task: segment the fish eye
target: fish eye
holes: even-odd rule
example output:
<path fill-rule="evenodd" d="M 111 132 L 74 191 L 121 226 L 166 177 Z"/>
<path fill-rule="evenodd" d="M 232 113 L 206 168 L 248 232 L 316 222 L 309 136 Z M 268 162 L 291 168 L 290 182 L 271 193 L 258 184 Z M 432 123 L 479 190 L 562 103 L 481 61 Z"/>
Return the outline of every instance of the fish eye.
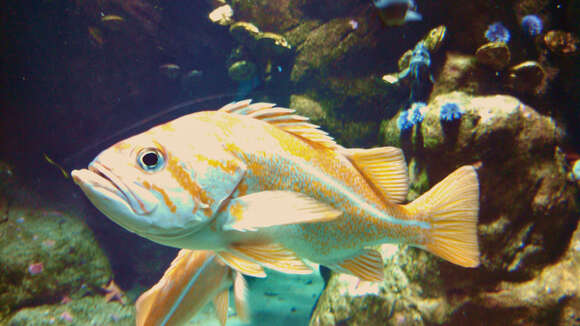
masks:
<path fill-rule="evenodd" d="M 153 172 L 157 171 L 164 167 L 165 160 L 163 155 L 158 149 L 154 148 L 147 148 L 140 151 L 137 157 L 137 162 L 142 169 L 146 171 Z"/>

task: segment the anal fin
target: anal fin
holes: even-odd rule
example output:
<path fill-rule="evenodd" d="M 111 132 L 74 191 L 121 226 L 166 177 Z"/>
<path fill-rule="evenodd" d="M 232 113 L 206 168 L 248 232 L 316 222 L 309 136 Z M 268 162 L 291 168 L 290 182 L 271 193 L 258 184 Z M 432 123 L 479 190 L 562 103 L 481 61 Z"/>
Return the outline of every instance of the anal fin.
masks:
<path fill-rule="evenodd" d="M 278 244 L 272 244 L 248 245 L 243 245 L 232 247 L 231 250 L 238 252 L 247 257 L 257 262 L 263 266 L 280 272 L 292 274 L 311 274 L 312 270 L 299 258 L 298 258 L 294 252 L 289 250 Z"/>
<path fill-rule="evenodd" d="M 255 277 L 262 278 L 266 277 L 266 274 L 263 269 L 260 265 L 247 259 L 226 251 L 221 251 L 216 254 L 221 258 L 221 260 L 233 269 L 240 272 L 240 273 Z"/>
<path fill-rule="evenodd" d="M 365 281 L 378 282 L 384 280 L 383 264 L 383 260 L 381 255 L 378 251 L 370 249 L 362 249 L 359 254 L 351 258 L 346 259 L 334 265 L 328 265 L 329 268 L 345 273 L 351 274 Z"/>

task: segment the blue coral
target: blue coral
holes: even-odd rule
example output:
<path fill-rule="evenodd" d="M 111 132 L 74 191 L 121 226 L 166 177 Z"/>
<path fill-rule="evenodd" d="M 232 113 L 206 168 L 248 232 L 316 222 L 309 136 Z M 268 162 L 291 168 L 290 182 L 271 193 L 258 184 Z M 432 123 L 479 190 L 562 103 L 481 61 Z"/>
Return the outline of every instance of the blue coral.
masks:
<path fill-rule="evenodd" d="M 491 42 L 500 42 L 507 43 L 510 39 L 510 33 L 508 29 L 500 22 L 496 22 L 490 25 L 489 25 L 487 31 L 486 29 L 485 35 L 486 39 Z"/>
<path fill-rule="evenodd" d="M 413 103 L 411 107 L 408 111 L 409 111 L 408 120 L 414 125 L 422 122 L 424 117 L 422 111 L 421 113 L 421 109 L 427 105 L 423 102 L 415 102 L 417 103 Z"/>
<path fill-rule="evenodd" d="M 408 118 L 409 118 L 409 112 L 405 109 L 400 115 L 397 120 L 397 127 L 403 132 L 408 131 L 412 129 L 414 125 Z"/>
<path fill-rule="evenodd" d="M 397 120 L 397 127 L 403 132 L 411 130 L 413 126 L 422 122 L 424 117 L 421 109 L 427 105 L 422 102 L 417 102 L 412 104 L 411 108 L 402 112 Z"/>
<path fill-rule="evenodd" d="M 449 102 L 444 104 L 441 108 L 440 115 L 440 121 L 445 122 L 452 122 L 460 120 L 463 114 L 463 110 L 461 109 L 457 103 L 451 102 Z"/>
<path fill-rule="evenodd" d="M 523 17 L 521 22 L 521 26 L 524 32 L 531 37 L 538 35 L 542 32 L 543 26 L 542 20 L 536 15 L 527 15 Z"/>

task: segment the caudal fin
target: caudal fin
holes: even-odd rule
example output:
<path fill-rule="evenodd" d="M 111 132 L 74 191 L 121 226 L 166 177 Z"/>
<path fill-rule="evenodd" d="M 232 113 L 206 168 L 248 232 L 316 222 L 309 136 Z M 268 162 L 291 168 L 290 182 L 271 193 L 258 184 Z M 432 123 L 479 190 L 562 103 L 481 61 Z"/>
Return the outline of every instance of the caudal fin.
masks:
<path fill-rule="evenodd" d="M 427 192 L 407 206 L 411 211 L 426 215 L 431 226 L 428 237 L 423 245 L 426 250 L 452 263 L 465 267 L 476 267 L 480 264 L 477 234 L 477 225 L 479 205 L 479 185 L 476 170 L 471 166 L 463 166 L 453 172 Z"/>

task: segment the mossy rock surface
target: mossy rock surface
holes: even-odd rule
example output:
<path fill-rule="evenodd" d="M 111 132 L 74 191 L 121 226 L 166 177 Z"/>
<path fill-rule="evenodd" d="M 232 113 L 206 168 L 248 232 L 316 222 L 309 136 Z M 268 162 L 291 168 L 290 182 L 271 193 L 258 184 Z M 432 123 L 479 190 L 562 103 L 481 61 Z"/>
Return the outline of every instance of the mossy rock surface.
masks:
<path fill-rule="evenodd" d="M 127 326 L 131 326 L 135 325 L 135 308 L 131 305 L 122 305 L 117 302 L 105 302 L 104 297 L 85 297 L 66 304 L 46 305 L 30 308 L 26 308 L 21 310 L 17 313 L 7 322 L 6 326 L 49 326 L 72 325 L 103 326 L 106 325 Z"/>
<path fill-rule="evenodd" d="M 99 246 L 87 225 L 78 217 L 61 211 L 20 207 L 10 207 L 8 220 L 0 224 L 0 295 L 0 320 L 20 308 L 52 303 L 57 303 L 65 296 L 76 298 L 95 292 L 112 278 L 112 271 L 108 260 Z M 29 272 L 29 266 L 33 264 L 42 264 L 42 271 L 36 274 Z"/>

